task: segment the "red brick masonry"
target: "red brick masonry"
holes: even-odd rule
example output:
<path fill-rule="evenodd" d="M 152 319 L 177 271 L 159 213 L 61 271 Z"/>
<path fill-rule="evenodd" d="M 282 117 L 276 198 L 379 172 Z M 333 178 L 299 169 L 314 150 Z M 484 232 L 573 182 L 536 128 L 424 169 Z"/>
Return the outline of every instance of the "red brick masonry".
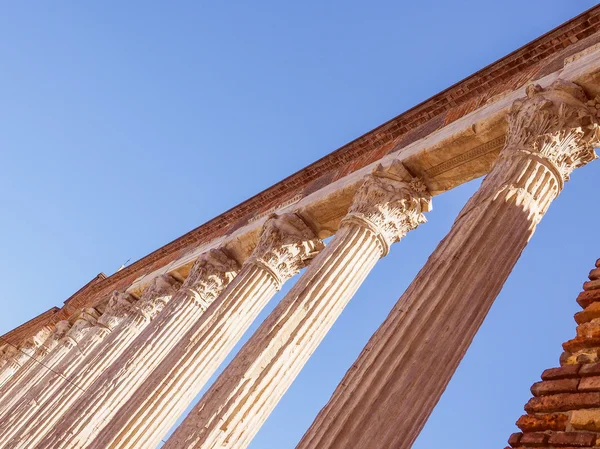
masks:
<path fill-rule="evenodd" d="M 516 423 L 521 432 L 512 434 L 507 442 L 513 448 L 581 448 L 600 447 L 600 258 L 589 275 L 589 281 L 584 283 L 583 290 L 576 300 L 583 309 L 574 316 L 578 325 L 576 337 L 562 344 L 564 351 L 560 359 L 561 367 L 548 369 L 542 373 L 542 380 L 531 387 L 532 397 L 525 406 L 526 414 L 520 417 Z"/>

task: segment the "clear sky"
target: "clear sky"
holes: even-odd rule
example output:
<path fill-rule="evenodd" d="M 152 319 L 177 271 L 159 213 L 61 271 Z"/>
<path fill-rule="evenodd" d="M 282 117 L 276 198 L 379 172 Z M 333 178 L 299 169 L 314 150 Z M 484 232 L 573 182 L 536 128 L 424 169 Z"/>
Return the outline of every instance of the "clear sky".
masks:
<path fill-rule="evenodd" d="M 66 299 L 101 271 L 111 275 L 125 260 L 136 260 L 594 5 L 594 0 L 424 1 L 209 2 L 73 2 L 3 3 L 0 19 L 0 226 L 1 334 Z M 577 171 L 540 225 L 418 441 L 414 449 L 503 447 L 530 394 L 528 390 L 544 368 L 557 366 L 562 342 L 574 336 L 575 298 L 600 252 L 598 192 L 600 161 Z M 411 234 L 379 263 L 252 443 L 251 449 L 292 449 L 371 335 L 431 253 L 479 182 L 475 181 L 436 198 L 428 223 Z M 261 319 L 291 286 L 290 282 L 266 310 Z"/>

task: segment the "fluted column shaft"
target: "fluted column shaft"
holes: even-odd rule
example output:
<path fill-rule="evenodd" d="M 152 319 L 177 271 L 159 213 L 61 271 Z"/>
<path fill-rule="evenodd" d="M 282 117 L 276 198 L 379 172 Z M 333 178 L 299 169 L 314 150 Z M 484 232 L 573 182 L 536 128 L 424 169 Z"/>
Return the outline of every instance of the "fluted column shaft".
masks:
<path fill-rule="evenodd" d="M 46 448 L 55 447 L 66 448 L 70 446 L 66 443 L 48 443 L 49 440 L 73 437 L 84 447 L 104 424 L 115 414 L 120 406 L 132 396 L 143 382 L 179 342 L 186 332 L 234 277 L 237 270 L 237 263 L 231 259 L 221 250 L 210 250 L 199 257 L 184 284 L 156 318 L 138 335 L 124 352 L 87 389 L 75 402 L 69 410 L 49 433 L 41 435 L 35 431 L 25 435 L 6 448 L 32 449 L 38 442 L 40 447 Z M 70 429 L 63 434 L 65 428 Z"/>
<path fill-rule="evenodd" d="M 8 359 L 6 364 L 0 368 L 0 387 L 4 386 L 17 372 L 24 372 L 32 366 L 37 350 L 49 335 L 51 332 L 49 328 L 44 328 L 19 348 L 12 357 Z"/>
<path fill-rule="evenodd" d="M 0 390 L 0 422 L 5 413 L 24 395 L 37 385 L 46 374 L 50 370 L 67 354 L 71 347 L 68 341 L 64 338 L 66 333 L 71 327 L 68 321 L 64 320 L 56 324 L 52 335 L 45 341 L 39 354 L 41 358 L 39 361 L 34 360 L 30 369 L 23 373 L 18 373 L 9 380 Z M 46 352 L 45 356 L 41 356 Z"/>
<path fill-rule="evenodd" d="M 201 449 L 217 448 L 240 449 L 246 447 L 274 408 L 378 260 L 387 253 L 388 247 L 424 220 L 421 214 L 422 203 L 429 205 L 429 194 L 417 192 L 393 173 L 380 169 L 367 179 L 358 192 L 348 215 L 337 234 L 323 251 L 317 256 L 297 283 L 244 346 L 163 447 L 170 449 Z"/>
<path fill-rule="evenodd" d="M 244 265 L 238 276 L 219 297 L 207 312 L 189 332 L 178 346 L 120 411 L 102 431 L 88 448 L 154 448 L 210 378 L 264 307 L 285 281 L 298 272 L 315 253 L 322 248 L 322 244 L 304 222 L 294 214 L 285 214 L 281 216 L 273 216 L 266 222 L 258 244 L 252 255 Z"/>
<path fill-rule="evenodd" d="M 46 401 L 56 393 L 56 386 L 64 377 L 68 376 L 76 365 L 76 360 L 98 343 L 104 334 L 97 325 L 100 314 L 94 309 L 85 309 L 66 335 L 65 342 L 68 350 L 54 366 L 51 371 L 43 367 L 41 379 L 5 413 L 4 419 L 0 423 L 0 441 L 2 441 L 2 449 L 10 447 L 12 438 L 16 435 L 22 435 L 29 427 L 29 421 L 38 414 Z"/>
<path fill-rule="evenodd" d="M 496 163 L 476 194 L 470 199 L 459 215 L 448 235 L 444 238 L 350 369 L 299 444 L 297 449 L 353 449 L 410 448 L 441 395 L 537 225 L 572 170 L 595 157 L 590 143 L 596 136 L 595 113 L 586 109 L 584 91 L 570 83 L 558 82 L 546 90 L 530 86 L 527 99 L 517 101 L 509 115 L 509 128 L 507 142 Z"/>
<path fill-rule="evenodd" d="M 113 321 L 115 327 L 105 339 L 91 351 L 73 372 L 71 376 L 65 378 L 55 394 L 49 395 L 42 408 L 28 423 L 27 429 L 21 428 L 19 435 L 19 441 L 31 444 L 49 431 L 70 407 L 104 371 L 108 369 L 129 346 L 133 341 L 169 301 L 176 291 L 180 284 L 169 275 L 157 276 L 146 290 L 139 302 L 132 307 L 128 307 L 124 298 L 120 300 L 124 307 L 121 313 L 127 313 L 126 317 L 118 323 Z M 114 298 L 122 298 L 129 295 L 116 292 Z M 113 307 L 113 317 L 116 312 Z"/>
<path fill-rule="evenodd" d="M 94 326 L 87 331 L 84 336 L 63 358 L 52 370 L 47 373 L 22 402 L 21 412 L 9 417 L 0 427 L 0 438 L 7 442 L 6 447 L 18 447 L 21 441 L 28 441 L 30 433 L 38 434 L 52 424 L 52 420 L 45 420 L 44 416 L 58 417 L 65 411 L 56 405 L 61 398 L 61 391 L 69 385 L 81 392 L 84 387 L 72 384 L 70 379 L 85 365 L 86 357 L 94 352 L 101 344 L 117 327 L 124 317 L 131 309 L 134 298 L 127 294 L 114 292 L 109 299 L 105 312 L 97 321 Z"/>

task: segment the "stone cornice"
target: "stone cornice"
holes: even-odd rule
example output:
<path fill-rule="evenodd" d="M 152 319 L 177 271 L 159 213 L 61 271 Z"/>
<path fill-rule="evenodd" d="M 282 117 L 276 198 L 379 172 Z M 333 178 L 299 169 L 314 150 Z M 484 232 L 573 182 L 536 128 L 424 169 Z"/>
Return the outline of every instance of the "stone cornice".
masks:
<path fill-rule="evenodd" d="M 150 279 L 139 279 L 176 270 L 189 271 L 189 263 L 200 246 L 204 250 L 224 241 L 235 240 L 232 250 L 241 261 L 249 254 L 264 218 L 257 219 L 286 205 L 286 211 L 304 208 L 305 217 L 321 229 L 323 237 L 334 232 L 349 205 L 358 179 L 377 162 L 390 163 L 390 157 L 399 158 L 413 175 L 423 177 L 430 191 L 437 194 L 485 174 L 504 143 L 504 115 L 512 97 L 523 95 L 523 87 L 531 82 L 546 85 L 559 76 L 578 82 L 596 96 L 600 90 L 600 79 L 594 79 L 595 73 L 600 67 L 599 50 L 593 48 L 600 40 L 600 6 L 596 6 L 494 63 L 380 126 L 233 208 L 103 280 L 96 279 L 71 297 L 60 311 L 33 320 L 5 335 L 9 341 L 20 341 L 32 334 L 40 324 L 57 322 L 81 308 L 93 305 L 107 297 L 112 290 L 126 288 L 132 283 L 147 284 Z M 324 208 L 323 204 L 336 200 L 337 208 Z"/>

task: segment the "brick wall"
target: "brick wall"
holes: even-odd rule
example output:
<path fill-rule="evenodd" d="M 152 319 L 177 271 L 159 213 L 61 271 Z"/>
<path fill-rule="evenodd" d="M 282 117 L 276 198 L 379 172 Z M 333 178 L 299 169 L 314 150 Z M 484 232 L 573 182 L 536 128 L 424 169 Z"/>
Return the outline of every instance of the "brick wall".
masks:
<path fill-rule="evenodd" d="M 510 436 L 508 443 L 513 448 L 583 448 L 600 447 L 600 258 L 589 275 L 589 281 L 584 283 L 583 292 L 579 294 L 577 301 L 583 310 L 574 315 L 577 324 L 576 337 L 562 344 L 564 351 L 560 359 L 560 367 L 548 369 L 542 373 L 541 381 L 534 384 L 531 388 L 532 397 L 525 406 L 525 414 L 519 418 L 516 424 L 521 431 Z"/>

